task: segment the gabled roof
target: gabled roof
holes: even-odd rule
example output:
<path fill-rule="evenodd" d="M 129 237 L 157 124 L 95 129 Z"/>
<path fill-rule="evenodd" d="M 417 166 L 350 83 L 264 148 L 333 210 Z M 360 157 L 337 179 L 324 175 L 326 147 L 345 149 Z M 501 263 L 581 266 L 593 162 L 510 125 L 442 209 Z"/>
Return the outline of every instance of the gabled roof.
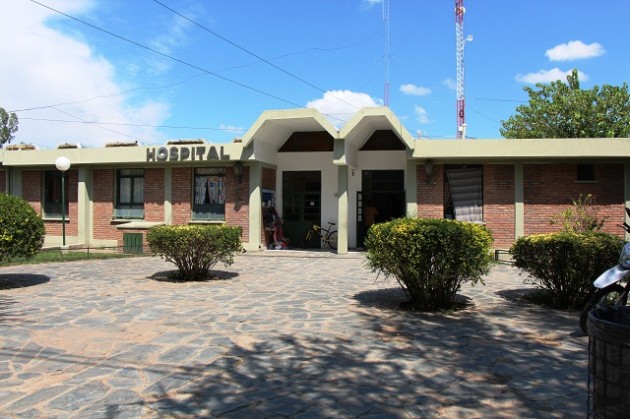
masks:
<path fill-rule="evenodd" d="M 394 132 L 404 145 L 407 150 L 413 150 L 414 144 L 414 139 L 389 108 L 385 107 L 372 107 L 370 108 L 362 108 L 349 120 L 339 133 L 339 137 L 344 139 L 358 149 L 360 149 L 371 135 L 378 130 L 390 130 Z"/>
<path fill-rule="evenodd" d="M 293 132 L 303 132 L 326 131 L 334 138 L 339 138 L 337 129 L 316 109 L 305 108 L 306 109 L 277 110 L 264 111 L 242 138 L 243 146 L 248 147 L 254 141 L 263 143 L 277 150 L 281 147 Z"/>

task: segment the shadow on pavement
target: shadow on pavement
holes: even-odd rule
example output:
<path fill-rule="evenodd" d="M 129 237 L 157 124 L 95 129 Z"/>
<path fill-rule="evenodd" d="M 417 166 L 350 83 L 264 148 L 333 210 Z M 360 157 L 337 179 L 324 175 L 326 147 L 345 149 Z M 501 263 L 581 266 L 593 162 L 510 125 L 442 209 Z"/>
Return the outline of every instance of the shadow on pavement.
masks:
<path fill-rule="evenodd" d="M 10 289 L 27 287 L 39 285 L 46 283 L 50 281 L 50 277 L 48 276 L 36 274 L 29 274 L 17 273 L 13 274 L 9 273 L 0 275 L 0 289 L 5 290 Z"/>
<path fill-rule="evenodd" d="M 228 280 L 237 277 L 239 274 L 235 272 L 226 271 L 210 270 L 210 278 L 195 280 L 190 280 L 184 281 L 177 279 L 178 271 L 176 270 L 171 270 L 169 271 L 163 271 L 152 274 L 149 278 L 156 281 L 165 282 L 181 283 L 200 282 L 204 282 L 222 280 Z"/>
<path fill-rule="evenodd" d="M 213 415 L 221 417 L 371 417 L 522 417 L 535 418 L 579 416 L 586 411 L 586 371 L 583 367 L 586 353 L 565 351 L 563 341 L 571 337 L 561 330 L 543 330 L 553 319 L 547 312 L 526 312 L 530 324 L 543 325 L 542 330 L 520 330 L 501 321 L 489 322 L 485 316 L 468 310 L 449 315 L 401 312 L 387 317 L 373 311 L 363 313 L 361 325 L 366 332 L 347 339 L 340 330 L 339 336 L 284 336 L 256 342 L 248 347 L 234 345 L 206 365 L 198 365 L 192 369 L 181 369 L 160 380 L 148 390 L 156 399 L 144 401 L 155 412 L 176 415 Z"/>

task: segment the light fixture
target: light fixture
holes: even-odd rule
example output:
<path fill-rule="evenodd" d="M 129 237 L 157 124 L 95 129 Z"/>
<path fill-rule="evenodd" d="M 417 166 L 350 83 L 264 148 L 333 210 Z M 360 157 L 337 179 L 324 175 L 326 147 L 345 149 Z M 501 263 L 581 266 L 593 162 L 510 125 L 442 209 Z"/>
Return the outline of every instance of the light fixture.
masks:
<path fill-rule="evenodd" d="M 61 172 L 61 199 L 62 221 L 62 245 L 65 249 L 66 244 L 65 227 L 65 172 L 70 168 L 71 164 L 70 160 L 67 157 L 61 156 L 56 159 L 55 164 L 56 168 Z"/>
<path fill-rule="evenodd" d="M 431 177 L 433 169 L 433 164 L 432 160 L 429 159 L 424 162 L 424 164 L 425 172 L 428 179 Z"/>
<path fill-rule="evenodd" d="M 240 161 L 236 161 L 233 166 L 234 174 L 238 179 L 238 180 L 239 185 L 242 181 L 243 163 Z"/>

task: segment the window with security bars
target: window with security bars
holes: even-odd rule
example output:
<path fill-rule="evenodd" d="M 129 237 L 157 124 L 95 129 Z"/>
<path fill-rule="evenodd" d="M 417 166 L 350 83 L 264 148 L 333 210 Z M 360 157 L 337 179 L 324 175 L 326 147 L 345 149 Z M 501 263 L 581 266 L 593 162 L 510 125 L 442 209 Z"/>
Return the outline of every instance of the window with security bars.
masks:
<path fill-rule="evenodd" d="M 226 192 L 225 175 L 225 168 L 196 168 L 194 171 L 192 217 L 193 220 L 202 221 L 206 220 L 211 221 L 221 221 L 225 220 L 225 196 Z"/>

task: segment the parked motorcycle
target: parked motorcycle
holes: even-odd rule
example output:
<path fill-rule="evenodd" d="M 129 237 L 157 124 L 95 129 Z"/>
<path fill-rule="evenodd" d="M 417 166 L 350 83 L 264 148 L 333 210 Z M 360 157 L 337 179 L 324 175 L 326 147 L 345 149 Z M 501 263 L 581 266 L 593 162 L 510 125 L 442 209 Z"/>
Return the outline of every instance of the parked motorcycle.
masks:
<path fill-rule="evenodd" d="M 589 299 L 581 312 L 579 324 L 582 331 L 587 333 L 588 315 L 591 310 L 607 306 L 626 306 L 630 289 L 630 241 L 624 245 L 620 255 L 619 263 L 615 266 L 602 273 L 593 283 L 596 290 Z M 625 222 L 621 226 L 626 232 L 630 233 L 630 226 Z M 630 217 L 630 209 L 626 208 L 626 211 Z"/>

